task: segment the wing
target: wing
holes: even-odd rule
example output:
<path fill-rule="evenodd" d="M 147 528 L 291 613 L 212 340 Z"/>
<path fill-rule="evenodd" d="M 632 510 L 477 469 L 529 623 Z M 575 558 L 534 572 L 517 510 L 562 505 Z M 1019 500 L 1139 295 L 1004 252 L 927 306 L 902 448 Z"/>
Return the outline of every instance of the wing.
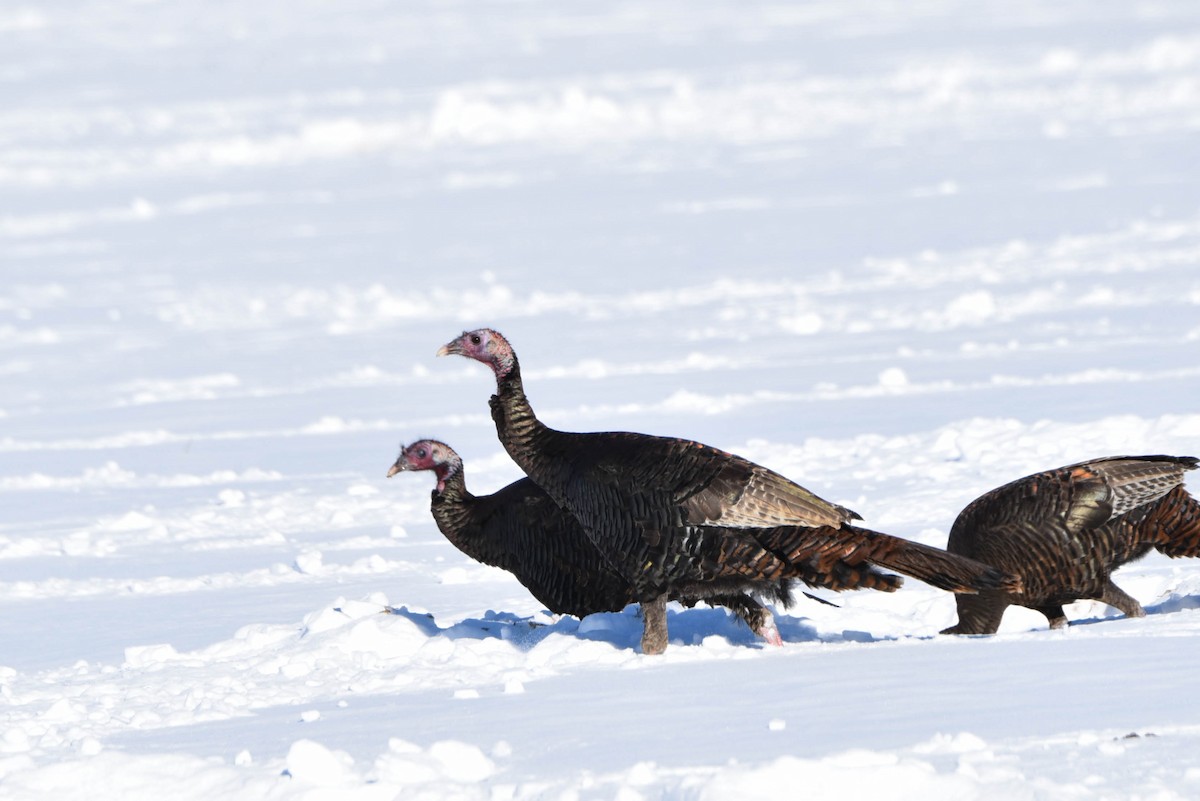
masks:
<path fill-rule="evenodd" d="M 1085 481 L 1090 480 L 1093 476 L 1101 479 L 1110 491 L 1109 502 L 1115 517 L 1147 504 L 1157 501 L 1183 482 L 1185 472 L 1197 466 L 1197 460 L 1190 457 L 1142 456 L 1138 457 L 1115 457 L 1088 462 L 1073 466 L 1072 473 Z"/>
<path fill-rule="evenodd" d="M 747 527 L 769 527 L 779 525 L 835 526 L 861 517 L 848 509 L 829 502 L 775 472 L 733 454 L 694 441 L 620 432 L 581 434 L 572 461 L 573 477 L 580 480 L 611 481 L 625 485 L 625 492 L 644 491 L 658 502 L 678 508 L 687 524 Z"/>

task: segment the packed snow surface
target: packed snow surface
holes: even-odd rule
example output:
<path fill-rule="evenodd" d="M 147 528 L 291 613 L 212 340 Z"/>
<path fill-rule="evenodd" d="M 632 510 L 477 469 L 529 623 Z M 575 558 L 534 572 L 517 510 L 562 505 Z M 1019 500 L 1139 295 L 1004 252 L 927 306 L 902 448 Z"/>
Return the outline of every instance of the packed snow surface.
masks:
<path fill-rule="evenodd" d="M 1071 606 L 1072 628 L 1049 632 L 1041 615 L 1011 607 L 996 637 L 939 637 L 955 617 L 953 597 L 911 579 L 898 594 L 817 592 L 776 613 L 785 646 L 771 649 L 722 609 L 671 607 L 666 655 L 642 656 L 638 612 L 553 618 L 509 574 L 469 561 L 439 535 L 427 510 L 431 475 L 384 476 L 401 442 L 437 436 L 464 455 L 469 488 L 490 493 L 521 475 L 497 443 L 486 403 L 494 383 L 483 366 L 433 353 L 465 328 L 495 326 L 515 344 L 537 413 L 555 427 L 681 435 L 746 455 L 859 512 L 870 527 L 941 547 L 958 510 L 983 491 L 1037 470 L 1110 454 L 1200 454 L 1200 8 L 1193 0 L 1035 2 L 1031 0 L 514 2 L 19 0 L 0 6 L 0 799 L 536 799 L 1191 799 L 1200 796 L 1200 562 L 1150 555 L 1115 578 L 1150 614 L 1134 621 L 1097 602 Z"/>

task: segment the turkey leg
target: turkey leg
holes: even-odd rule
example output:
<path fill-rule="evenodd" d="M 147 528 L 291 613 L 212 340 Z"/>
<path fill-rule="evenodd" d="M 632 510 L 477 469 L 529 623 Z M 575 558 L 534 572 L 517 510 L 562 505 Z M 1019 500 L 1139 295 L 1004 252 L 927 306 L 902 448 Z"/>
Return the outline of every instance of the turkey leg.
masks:
<path fill-rule="evenodd" d="M 641 605 L 644 625 L 644 630 L 641 642 L 643 653 L 649 655 L 661 654 L 665 651 L 668 641 L 668 636 L 666 620 L 666 610 L 667 594 L 663 594 L 654 600 Z"/>
<path fill-rule="evenodd" d="M 1147 614 L 1138 602 L 1114 584 L 1110 579 L 1106 584 L 1099 600 L 1118 609 L 1129 617 L 1143 617 Z"/>

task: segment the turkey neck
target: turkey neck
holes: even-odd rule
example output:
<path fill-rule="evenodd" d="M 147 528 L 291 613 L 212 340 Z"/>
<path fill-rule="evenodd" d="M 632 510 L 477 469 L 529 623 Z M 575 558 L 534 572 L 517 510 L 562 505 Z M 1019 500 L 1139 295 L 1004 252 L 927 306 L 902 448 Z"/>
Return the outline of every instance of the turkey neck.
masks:
<path fill-rule="evenodd" d="M 482 534 L 482 528 L 476 516 L 477 499 L 467 491 L 462 473 L 455 472 L 444 479 L 444 487 L 440 492 L 436 490 L 432 493 L 430 510 L 439 530 L 452 545 L 471 558 L 490 565 L 498 565 L 501 548 Z"/>
<path fill-rule="evenodd" d="M 555 481 L 553 473 L 548 468 L 546 455 L 552 451 L 551 446 L 554 439 L 562 434 L 546 426 L 538 420 L 524 392 L 519 365 L 514 361 L 513 367 L 505 377 L 498 379 L 496 395 L 492 396 L 489 403 L 499 439 L 510 456 L 525 473 L 545 491 L 561 503 L 562 490 L 561 481 Z"/>

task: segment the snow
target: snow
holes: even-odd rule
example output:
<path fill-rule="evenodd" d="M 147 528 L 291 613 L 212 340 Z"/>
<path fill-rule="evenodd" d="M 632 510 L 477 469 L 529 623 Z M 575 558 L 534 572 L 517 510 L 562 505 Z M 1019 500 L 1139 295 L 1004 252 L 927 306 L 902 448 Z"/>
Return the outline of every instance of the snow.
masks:
<path fill-rule="evenodd" d="M 0 9 L 0 620 L 0 799 L 695 799 L 875 796 L 903 799 L 1190 799 L 1200 794 L 1200 707 L 1190 702 L 1200 643 L 1200 564 L 1152 555 L 1116 574 L 1149 615 L 1134 621 L 1097 602 L 1074 603 L 1069 630 L 1049 632 L 1040 614 L 1011 607 L 996 637 L 939 637 L 956 615 L 952 597 L 911 579 L 899 593 L 818 594 L 776 614 L 784 647 L 769 648 L 720 608 L 668 609 L 672 644 L 661 658 L 641 655 L 636 608 L 579 619 L 551 617 L 508 573 L 472 563 L 441 538 L 428 513 L 428 476 L 383 478 L 401 442 L 438 436 L 463 454 L 472 491 L 492 492 L 520 475 L 497 443 L 485 401 L 493 385 L 481 366 L 433 354 L 466 327 L 495 326 L 516 345 L 536 411 L 552 426 L 687 436 L 744 454 L 859 512 L 870 527 L 940 546 L 960 508 L 983 491 L 1036 470 L 1114 453 L 1200 454 L 1200 148 L 1200 11 L 1194 3 L 873 1 L 595 3 L 145 2 L 70 0 Z"/>

